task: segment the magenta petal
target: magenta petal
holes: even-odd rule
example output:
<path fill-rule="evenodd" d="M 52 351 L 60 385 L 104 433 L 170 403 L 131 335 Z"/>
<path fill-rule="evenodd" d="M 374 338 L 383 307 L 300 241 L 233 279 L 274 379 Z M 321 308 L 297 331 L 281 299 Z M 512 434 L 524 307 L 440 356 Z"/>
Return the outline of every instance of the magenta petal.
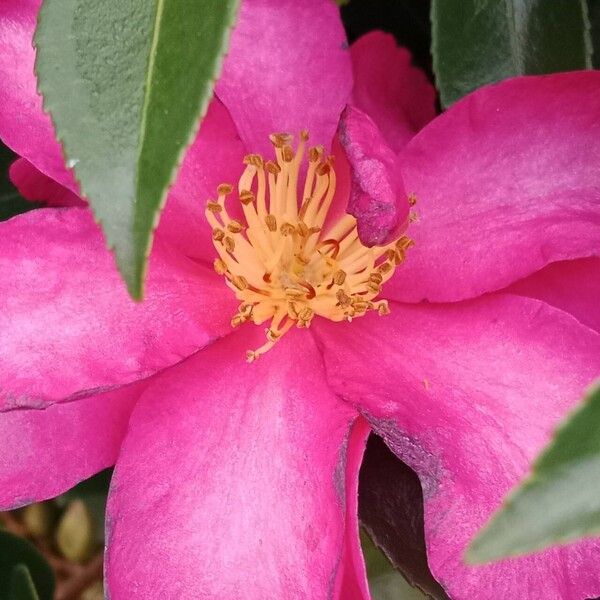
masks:
<path fill-rule="evenodd" d="M 554 261 L 600 254 L 600 171 L 596 162 L 600 152 L 600 71 L 586 71 L 538 77 L 522 77 L 482 88 L 457 103 L 418 134 L 402 152 L 403 176 L 407 191 L 416 193 L 419 222 L 410 226 L 409 234 L 417 243 L 388 286 L 395 298 L 406 301 L 455 301 L 504 287 Z"/>
<path fill-rule="evenodd" d="M 435 117 L 435 90 L 422 70 L 411 65 L 411 56 L 408 50 L 398 47 L 392 35 L 377 30 L 363 36 L 351 45 L 351 52 L 354 80 L 352 103 L 372 118 L 379 128 L 390 147 L 397 152 L 424 126 Z"/>
<path fill-rule="evenodd" d="M 66 170 L 59 143 L 55 139 L 54 130 L 49 116 L 43 112 L 41 96 L 37 92 L 34 71 L 35 53 L 32 42 L 40 0 L 1 0 L 0 5 L 0 94 L 0 138 L 18 154 L 26 158 L 42 172 L 75 192 L 78 188 L 71 172 Z"/>
<path fill-rule="evenodd" d="M 115 267 L 113 258 L 105 248 L 102 236 L 87 208 L 37 209 L 0 224 L 0 410 L 29 406 L 38 408 L 47 404 L 140 379 L 179 361 L 230 330 L 229 319 L 236 306 L 235 297 L 213 272 L 157 244 L 151 257 L 144 303 L 134 303 L 128 295 Z"/>
<path fill-rule="evenodd" d="M 351 59 L 338 9 L 331 0 L 277 0 L 244 0 L 239 15 L 239 21 L 233 32 L 229 50 L 216 91 L 231 113 L 248 151 L 262 153 L 269 157 L 272 149 L 267 136 L 271 133 L 285 131 L 296 134 L 305 129 L 310 132 L 312 143 L 330 147 L 340 114 L 350 95 L 352 84 Z"/>
<path fill-rule="evenodd" d="M 56 496 L 99 471 L 114 464 L 127 427 L 129 416 L 146 382 L 140 382 L 108 392 L 70 402 L 52 405 L 43 410 L 19 409 L 0 414 L 0 437 L 2 441 L 2 451 L 0 455 L 0 510 L 6 510 Z"/>
<path fill-rule="evenodd" d="M 108 506 L 108 547 L 106 579 L 112 600 L 153 598 L 185 600 L 207 599 L 248 600 L 311 598 L 315 600 L 331 598 L 340 574 L 340 562 L 344 553 L 347 443 L 356 412 L 332 395 L 324 381 L 322 360 L 306 332 L 290 331 L 273 350 L 252 365 L 245 362 L 245 350 L 263 342 L 262 330 L 248 326 L 166 372 L 142 397 L 135 410 L 115 469 Z"/>
<path fill-rule="evenodd" d="M 86 202 L 70 190 L 41 172 L 26 159 L 20 158 L 10 165 L 9 173 L 11 181 L 17 188 L 22 196 L 28 200 L 45 202 L 47 206 L 63 207 L 68 206 L 85 206 Z"/>
<path fill-rule="evenodd" d="M 573 315 L 582 323 L 590 327 L 600 333 L 600 258 L 591 257 L 577 260 L 553 263 L 510 287 L 508 291 L 542 300 L 547 303 Z"/>
<path fill-rule="evenodd" d="M 580 399 L 585 388 L 600 372 L 600 335 L 560 310 L 533 299 L 500 293 L 483 299 L 452 305 L 415 306 L 394 304 L 388 317 L 367 316 L 348 324 L 313 323 L 313 327 L 325 354 L 328 379 L 333 390 L 361 408 L 373 428 L 396 454 L 419 474 L 424 492 L 426 537 L 431 571 L 454 600 L 496 600 L 500 589 L 502 598 L 576 600 L 600 596 L 600 575 L 597 570 L 600 542 L 579 543 L 530 556 L 481 567 L 467 567 L 462 561 L 466 545 L 529 468 L 530 462 L 546 444 L 555 426 Z"/>
<path fill-rule="evenodd" d="M 374 122 L 365 114 L 358 109 L 348 106 L 341 117 L 339 139 L 343 148 L 351 170 L 351 186 L 347 211 L 356 217 L 361 241 L 368 246 L 382 245 L 398 237 L 401 231 L 406 228 L 409 211 L 409 204 L 397 163 L 396 157 L 383 138 Z"/>
<path fill-rule="evenodd" d="M 216 97 L 210 104 L 194 142 L 187 151 L 176 181 L 171 189 L 156 233 L 157 239 L 165 239 L 188 256 L 199 258 L 211 262 L 217 256 L 211 237 L 212 228 L 208 225 L 204 212 L 208 200 L 216 197 L 218 184 L 230 182 L 236 189 L 238 180 L 245 167 L 243 161 L 245 150 L 232 120 L 227 110 Z M 233 193 L 227 207 L 233 217 L 235 212 L 236 195 Z"/>
<path fill-rule="evenodd" d="M 367 439 L 371 430 L 365 418 L 359 417 L 355 422 L 347 446 L 346 473 L 346 528 L 345 553 L 341 564 L 342 572 L 338 579 L 337 597 L 344 600 L 369 600 L 370 596 L 365 563 L 359 536 L 358 511 L 358 496 L 359 472 L 366 446 Z"/>

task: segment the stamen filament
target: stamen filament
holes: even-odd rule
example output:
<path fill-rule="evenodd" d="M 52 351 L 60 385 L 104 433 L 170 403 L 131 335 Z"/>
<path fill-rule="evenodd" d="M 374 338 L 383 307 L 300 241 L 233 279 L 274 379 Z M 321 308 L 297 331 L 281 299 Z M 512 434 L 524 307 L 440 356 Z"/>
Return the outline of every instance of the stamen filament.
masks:
<path fill-rule="evenodd" d="M 308 134 L 302 131 L 296 152 L 291 146 L 292 138 L 287 134 L 273 134 L 270 138 L 274 147 L 276 160 L 265 161 L 259 154 L 249 154 L 244 159 L 246 167 L 238 183 L 238 199 L 242 206 L 244 220 L 232 219 L 225 206 L 233 187 L 225 183 L 219 186 L 217 200 L 208 202 L 205 214 L 212 231 L 212 238 L 218 255 L 214 268 L 224 279 L 241 303 L 231 322 L 236 327 L 249 321 L 260 324 L 270 321 L 266 331 L 267 343 L 247 354 L 250 363 L 267 352 L 294 326 L 307 329 L 316 315 L 335 321 L 350 321 L 373 310 L 382 316 L 390 311 L 386 300 L 374 300 L 404 258 L 413 241 L 405 236 L 386 246 L 367 248 L 358 237 L 356 218 L 346 213 L 325 232 L 323 228 L 335 196 L 336 178 L 332 157 L 323 158 L 323 148 L 319 146 L 305 150 Z M 309 160 L 301 196 L 298 200 L 298 183 L 305 154 Z"/>

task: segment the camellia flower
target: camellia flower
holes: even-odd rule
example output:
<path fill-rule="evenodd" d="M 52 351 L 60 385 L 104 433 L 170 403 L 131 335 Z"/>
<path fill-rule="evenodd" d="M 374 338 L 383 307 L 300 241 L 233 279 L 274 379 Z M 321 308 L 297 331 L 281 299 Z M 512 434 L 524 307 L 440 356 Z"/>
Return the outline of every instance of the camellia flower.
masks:
<path fill-rule="evenodd" d="M 348 599 L 369 597 L 358 537 L 357 476 L 367 436 L 372 429 L 419 475 L 424 492 L 426 541 L 430 568 L 451 598 L 583 599 L 600 595 L 599 543 L 588 541 L 482 567 L 465 566 L 464 548 L 548 440 L 550 432 L 600 371 L 600 177 L 596 163 L 600 144 L 600 73 L 586 72 L 517 79 L 476 91 L 433 121 L 433 90 L 389 36 L 374 32 L 348 49 L 336 9 L 330 0 L 245 0 L 213 102 L 171 191 L 154 241 L 144 303 L 131 302 L 61 153 L 35 90 L 31 41 L 39 0 L 5 0 L 0 7 L 0 135 L 21 157 L 10 171 L 22 193 L 62 207 L 37 209 L 0 224 L 0 503 L 4 509 L 51 497 L 116 461 L 107 514 L 106 581 L 111 598 Z"/>

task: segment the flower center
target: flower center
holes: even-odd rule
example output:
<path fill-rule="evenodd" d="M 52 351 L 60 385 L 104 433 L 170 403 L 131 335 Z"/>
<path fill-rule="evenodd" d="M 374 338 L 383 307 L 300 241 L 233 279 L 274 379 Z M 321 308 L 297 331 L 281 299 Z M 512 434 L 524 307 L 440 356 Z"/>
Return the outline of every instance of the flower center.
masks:
<path fill-rule="evenodd" d="M 376 300 L 382 286 L 391 276 L 413 242 L 406 235 L 384 246 L 370 248 L 363 245 L 358 236 L 356 218 L 346 213 L 335 224 L 326 220 L 337 188 L 333 156 L 324 157 L 322 146 L 310 147 L 307 153 L 308 164 L 299 204 L 298 199 L 298 186 L 308 134 L 302 131 L 296 152 L 291 146 L 292 138 L 289 134 L 274 134 L 269 137 L 275 148 L 276 161 L 265 161 L 257 153 L 244 157 L 246 168 L 239 181 L 238 194 L 243 211 L 244 219 L 231 218 L 226 208 L 226 198 L 234 191 L 230 184 L 219 185 L 217 200 L 207 202 L 206 217 L 212 228 L 212 238 L 219 256 L 213 264 L 217 273 L 223 275 L 241 303 L 231 322 L 234 328 L 248 321 L 260 324 L 270 321 L 266 332 L 267 342 L 258 349 L 247 352 L 249 363 L 269 350 L 293 326 L 308 328 L 315 314 L 335 321 L 350 320 L 374 309 L 381 316 L 389 313 L 387 300 Z"/>

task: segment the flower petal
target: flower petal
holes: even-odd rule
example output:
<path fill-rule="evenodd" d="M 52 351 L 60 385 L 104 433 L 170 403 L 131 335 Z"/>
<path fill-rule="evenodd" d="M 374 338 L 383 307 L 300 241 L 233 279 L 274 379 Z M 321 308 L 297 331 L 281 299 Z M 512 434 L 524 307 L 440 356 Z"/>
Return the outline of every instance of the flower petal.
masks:
<path fill-rule="evenodd" d="M 409 204 L 397 163 L 396 156 L 386 143 L 374 122 L 364 113 L 356 108 L 349 106 L 344 110 L 340 123 L 339 138 L 351 170 L 351 185 L 348 206 L 348 212 L 356 217 L 361 241 L 368 246 L 383 245 L 395 239 L 408 226 Z"/>
<path fill-rule="evenodd" d="M 379 31 L 373 31 L 356 40 L 351 46 L 351 52 L 354 81 L 352 103 L 372 118 L 377 125 L 391 148 L 397 153 L 423 127 L 435 117 L 435 91 L 424 72 L 411 64 L 411 54 L 407 49 L 398 47 L 392 35 Z"/>
<path fill-rule="evenodd" d="M 228 53 L 216 91 L 231 113 L 248 151 L 270 156 L 272 149 L 268 137 L 271 133 L 285 131 L 296 134 L 305 129 L 309 130 L 313 143 L 330 147 L 340 114 L 350 95 L 352 84 L 351 59 L 338 9 L 330 0 L 277 0 L 244 0 L 240 10 L 238 23 L 233 32 Z"/>
<path fill-rule="evenodd" d="M 204 213 L 208 199 L 216 197 L 218 184 L 230 182 L 236 190 L 238 180 L 245 167 L 243 161 L 245 150 L 236 128 L 227 110 L 219 100 L 214 98 L 210 104 L 194 142 L 188 149 L 176 180 L 170 191 L 156 234 L 157 239 L 165 239 L 188 256 L 201 259 L 211 263 L 217 255 L 211 237 L 211 228 L 208 224 Z M 241 214 L 241 206 L 237 198 L 237 194 L 233 194 L 227 207 L 232 217 L 236 217 L 236 202 Z"/>
<path fill-rule="evenodd" d="M 0 410 L 29 406 L 39 408 L 48 404 L 135 381 L 177 362 L 229 330 L 229 319 L 236 306 L 235 298 L 214 273 L 157 244 L 151 258 L 146 297 L 144 303 L 135 303 L 130 299 L 117 273 L 112 256 L 106 251 L 101 235 L 88 210 L 80 208 L 48 209 L 35 210 L 2 223 L 0 229 Z"/>
<path fill-rule="evenodd" d="M 522 77 L 482 88 L 458 102 L 415 137 L 402 153 L 404 181 L 407 191 L 416 193 L 419 222 L 410 227 L 408 233 L 417 242 L 402 267 L 388 285 L 393 297 L 405 301 L 455 301 L 502 288 L 542 268 L 550 262 L 600 254 L 600 172 L 597 167 L 597 157 L 600 153 L 600 71 L 586 71 L 538 77 Z"/>
<path fill-rule="evenodd" d="M 47 206 L 59 207 L 74 206 L 86 206 L 86 202 L 70 190 L 57 182 L 49 176 L 45 175 L 24 158 L 19 158 L 11 164 L 9 171 L 9 175 L 12 182 L 17 188 L 22 196 L 28 200 L 45 202 Z"/>
<path fill-rule="evenodd" d="M 0 82 L 0 138 L 18 154 L 26 158 L 42 172 L 76 193 L 78 188 L 71 172 L 66 170 L 60 146 L 55 137 L 53 127 L 49 116 L 43 112 L 41 96 L 37 92 L 34 71 L 35 52 L 32 41 L 41 0 L 3 0 L 0 4 Z"/>
<path fill-rule="evenodd" d="M 0 456 L 0 510 L 7 510 L 56 496 L 103 469 L 114 464 L 127 427 L 129 416 L 146 382 L 139 382 L 116 390 L 69 402 L 55 404 L 42 410 L 30 409 L 21 409 L 0 413 L 0 436 L 2 440 L 2 452 Z"/>
<path fill-rule="evenodd" d="M 251 365 L 244 362 L 245 350 L 265 341 L 262 330 L 248 326 L 165 373 L 143 396 L 133 414 L 113 478 L 108 507 L 107 581 L 111 599 L 159 598 L 184 600 L 201 598 L 252 599 L 330 598 L 340 578 L 340 562 L 344 553 L 344 516 L 347 444 L 356 412 L 333 396 L 325 384 L 321 358 L 306 332 L 291 331 L 266 355 Z"/>
<path fill-rule="evenodd" d="M 426 537 L 431 571 L 454 600 L 497 599 L 499 588 L 504 598 L 578 600 L 600 595 L 600 576 L 597 570 L 600 542 L 588 542 L 482 567 L 466 567 L 462 558 L 467 544 L 501 502 L 505 494 L 525 475 L 531 461 L 546 444 L 554 427 L 579 400 L 586 386 L 600 373 L 600 336 L 562 311 L 534 299 L 500 293 L 480 300 L 453 305 L 410 306 L 394 305 L 390 317 L 367 316 L 347 325 L 320 322 L 312 324 L 324 352 L 330 386 L 350 401 L 359 405 L 375 431 L 381 435 L 395 454 L 419 474 L 424 492 Z"/>
<path fill-rule="evenodd" d="M 340 584 L 338 595 L 336 596 L 344 600 L 370 600 L 370 596 L 365 563 L 359 536 L 358 511 L 359 472 L 365 451 L 367 440 L 371 430 L 365 418 L 359 417 L 355 422 L 347 446 L 346 471 L 346 502 L 345 553 L 341 563 L 342 573 L 338 580 Z"/>
<path fill-rule="evenodd" d="M 600 333 L 600 258 L 592 257 L 576 260 L 553 263 L 508 288 L 509 292 L 523 295 L 539 299 L 576 317 L 579 321 Z"/>

